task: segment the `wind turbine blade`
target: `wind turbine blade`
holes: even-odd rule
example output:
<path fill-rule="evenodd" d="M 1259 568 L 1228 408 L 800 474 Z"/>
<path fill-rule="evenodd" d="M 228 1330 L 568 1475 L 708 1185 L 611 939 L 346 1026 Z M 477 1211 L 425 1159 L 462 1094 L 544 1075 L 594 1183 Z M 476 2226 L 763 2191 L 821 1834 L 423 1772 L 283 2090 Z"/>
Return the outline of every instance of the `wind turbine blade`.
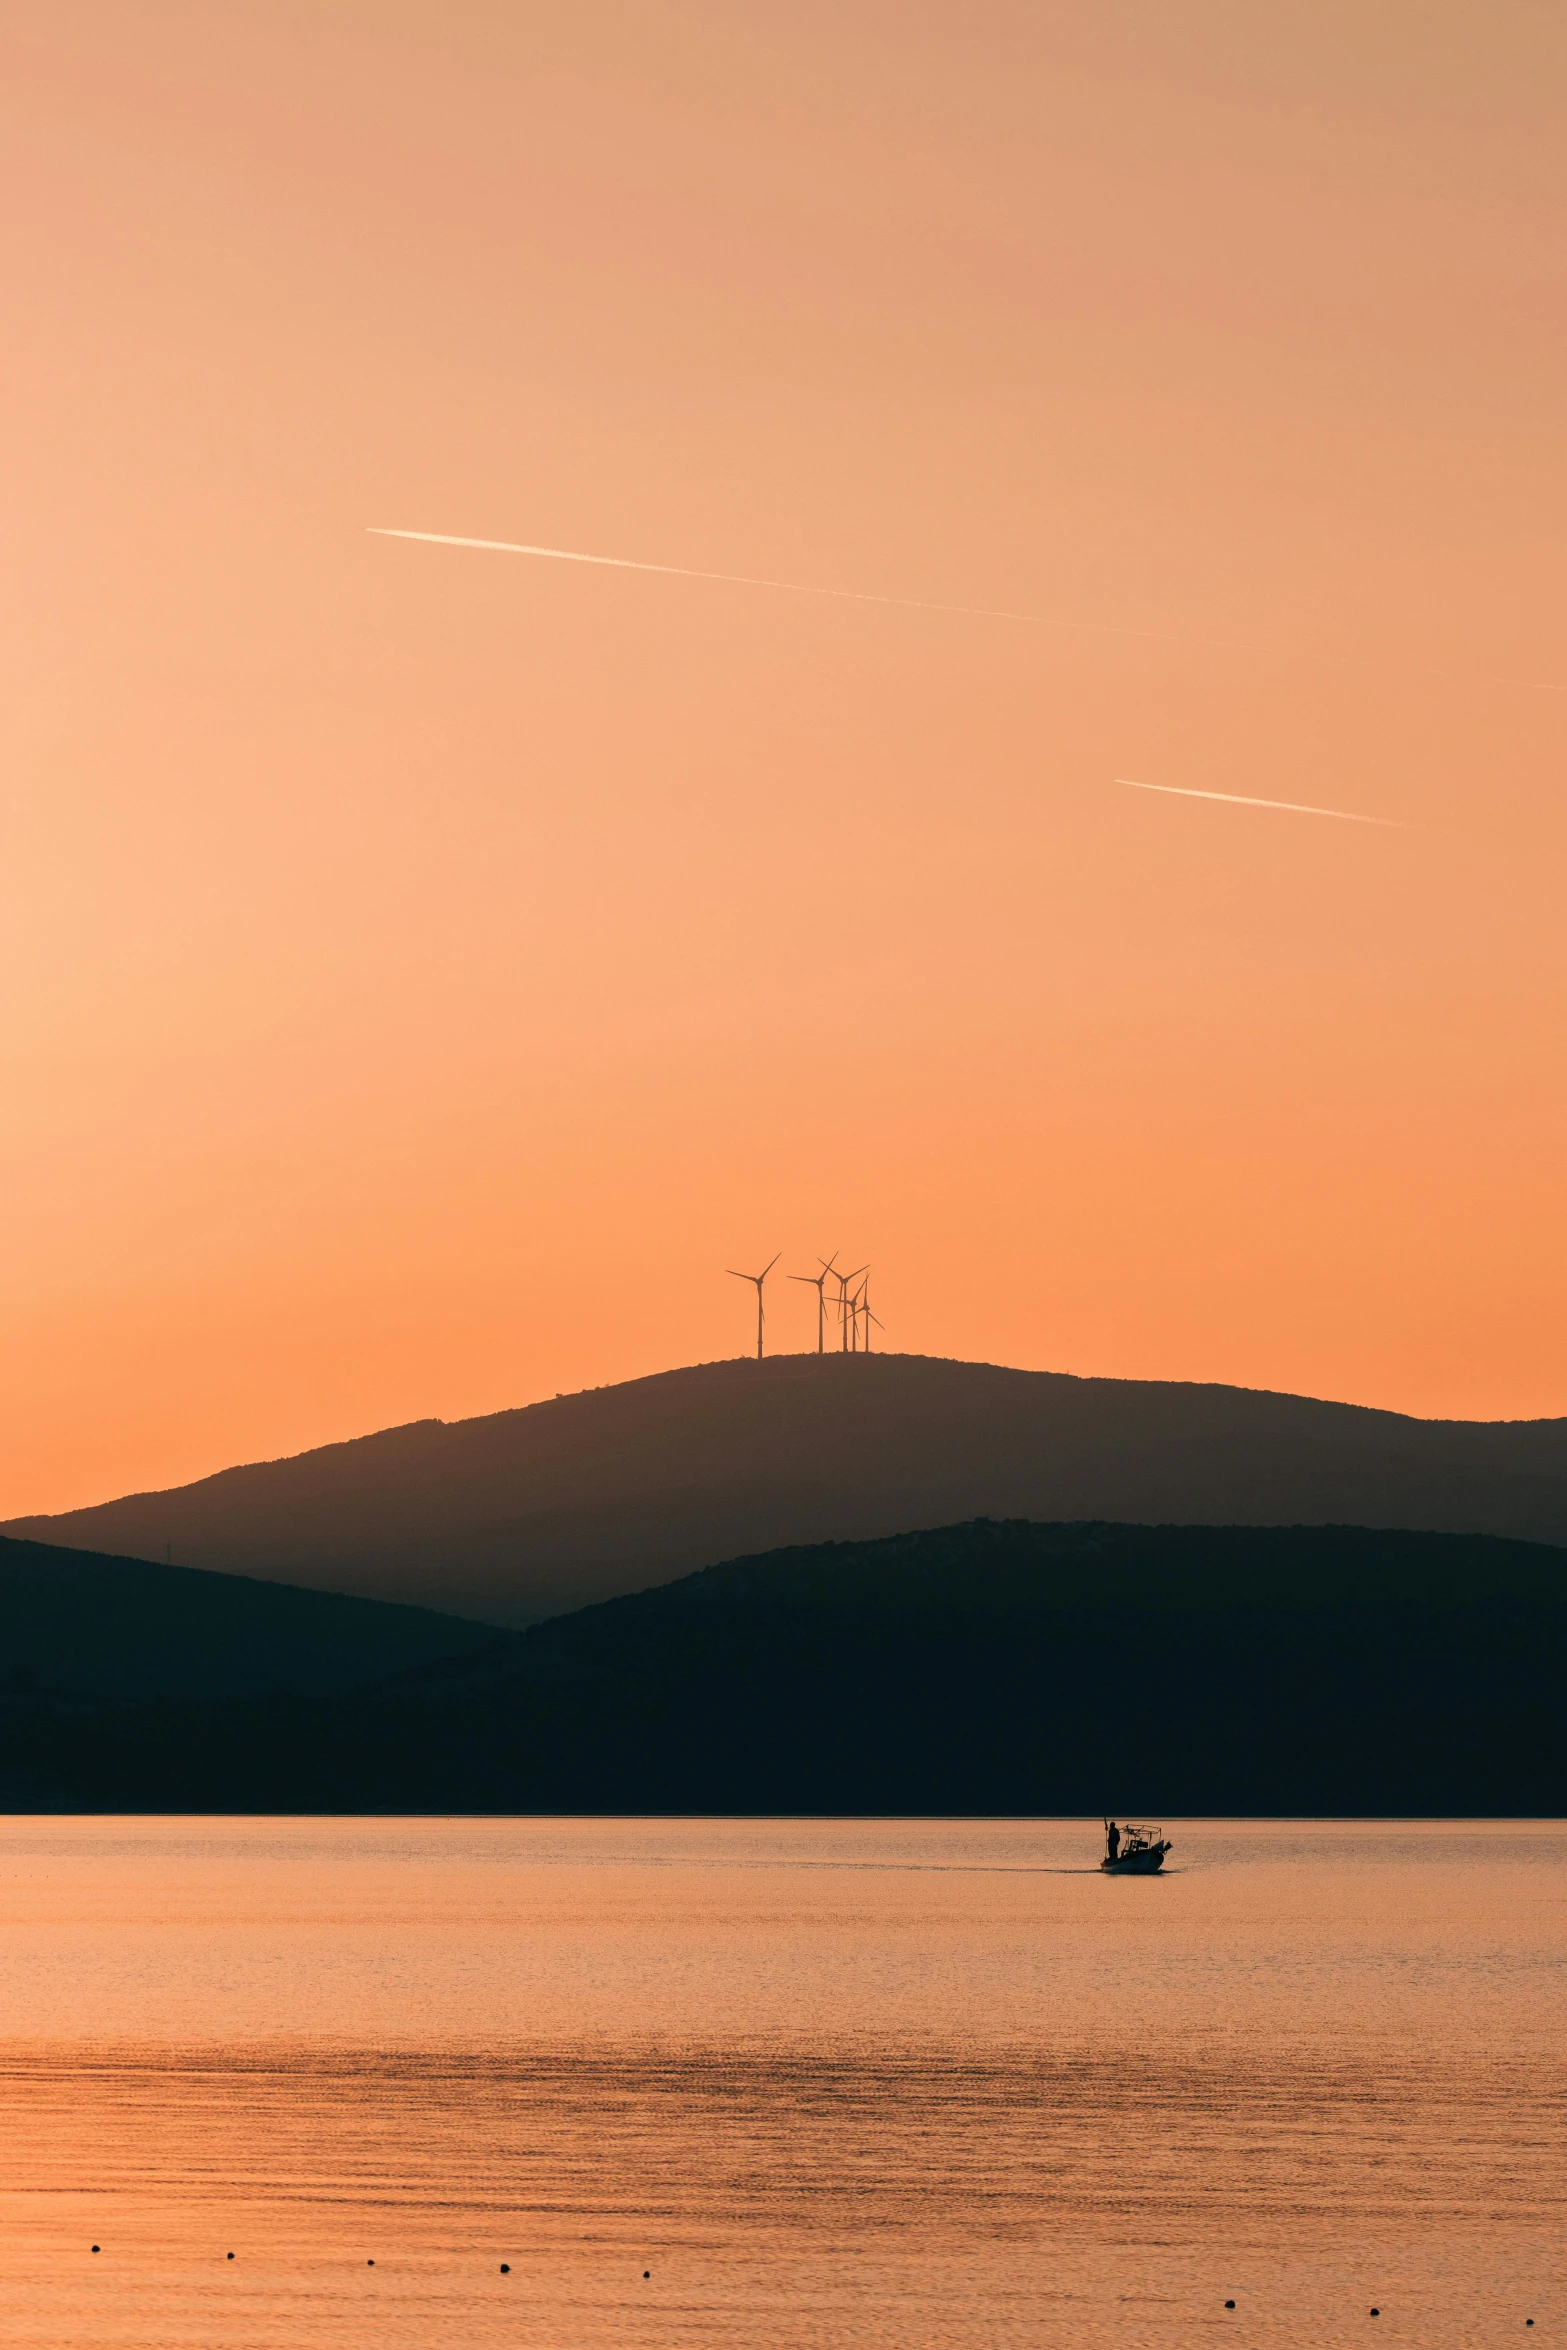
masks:
<path fill-rule="evenodd" d="M 755 1277 L 760 1281 L 764 1280 L 781 1258 L 781 1251 L 775 1253 L 774 1259 L 770 1261 L 761 1274 Z"/>

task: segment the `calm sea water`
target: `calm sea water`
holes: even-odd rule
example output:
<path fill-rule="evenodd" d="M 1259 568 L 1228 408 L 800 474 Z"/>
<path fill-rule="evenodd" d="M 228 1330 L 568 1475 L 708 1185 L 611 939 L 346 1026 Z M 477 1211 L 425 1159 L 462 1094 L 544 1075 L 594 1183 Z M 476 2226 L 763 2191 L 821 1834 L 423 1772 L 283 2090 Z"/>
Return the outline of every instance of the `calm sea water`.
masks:
<path fill-rule="evenodd" d="M 1567 2344 L 1567 1829 L 1560 1825 L 1172 1824 L 1175 1868 L 1152 1882 L 1098 1876 L 1098 1824 L 21 1820 L 0 1827 L 0 2342 L 112 2346 L 588 2345 L 1108 2345 Z"/>

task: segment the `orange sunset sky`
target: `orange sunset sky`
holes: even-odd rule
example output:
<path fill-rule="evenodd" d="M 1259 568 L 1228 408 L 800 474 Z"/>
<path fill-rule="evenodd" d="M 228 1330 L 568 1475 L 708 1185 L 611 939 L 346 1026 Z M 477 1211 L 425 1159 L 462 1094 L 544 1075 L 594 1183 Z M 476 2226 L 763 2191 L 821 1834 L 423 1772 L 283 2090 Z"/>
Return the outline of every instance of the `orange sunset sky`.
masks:
<path fill-rule="evenodd" d="M 782 1251 L 770 1343 L 814 1340 L 813 1252 L 869 1258 L 889 1346 L 1071 1371 L 1265 1384 L 1445 1416 L 1567 1413 L 1563 880 L 1567 865 L 1567 14 L 1538 0 L 830 0 L 570 0 L 18 0 L 1 30 L 6 475 L 0 953 L 4 959 L 4 1513 L 62 1507 L 434 1413 L 448 1418 L 745 1349 L 753 1308 L 725 1271 Z M 859 602 L 398 541 L 371 526 L 499 538 L 910 600 Z M 1126 789 L 1117 778 L 1375 815 L 1377 826 Z"/>

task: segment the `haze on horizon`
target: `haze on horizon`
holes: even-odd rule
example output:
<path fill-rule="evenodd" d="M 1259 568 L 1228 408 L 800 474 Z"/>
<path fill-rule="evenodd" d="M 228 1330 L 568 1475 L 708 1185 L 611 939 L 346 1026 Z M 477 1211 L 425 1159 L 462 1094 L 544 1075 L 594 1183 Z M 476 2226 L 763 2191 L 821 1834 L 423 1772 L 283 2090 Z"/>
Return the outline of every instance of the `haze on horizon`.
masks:
<path fill-rule="evenodd" d="M 5 1313 L 0 1515 L 70 1507 L 434 1413 L 449 1419 L 747 1348 L 748 1303 L 724 1266 L 869 1256 L 890 1347 L 1080 1373 L 1221 1380 L 1461 1417 L 1567 1414 L 1563 888 L 1567 687 L 1567 21 L 1524 0 L 1330 5 L 778 4 L 340 0 L 263 10 L 23 0 L 3 40 L 9 694 L 4 701 Z M 392 541 L 374 524 L 844 590 L 831 598 Z M 770 1283 L 769 1344 L 812 1343 L 814 1293 Z M 1316 824 L 1243 803 L 1255 798 L 1390 821 Z"/>

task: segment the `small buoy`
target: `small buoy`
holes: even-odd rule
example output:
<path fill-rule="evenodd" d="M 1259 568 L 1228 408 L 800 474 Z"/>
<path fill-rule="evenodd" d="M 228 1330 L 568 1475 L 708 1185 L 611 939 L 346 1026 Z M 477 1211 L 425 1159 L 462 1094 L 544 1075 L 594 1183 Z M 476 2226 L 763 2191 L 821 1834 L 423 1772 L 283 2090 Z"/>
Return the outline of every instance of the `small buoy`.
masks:
<path fill-rule="evenodd" d="M 1228 2310 L 1233 2310 L 1236 2305 L 1233 2299 L 1225 2300 L 1224 2307 Z"/>
<path fill-rule="evenodd" d="M 94 2243 L 91 2247 L 92 2253 L 97 2254 L 100 2250 L 100 2246 Z"/>
<path fill-rule="evenodd" d="M 651 2272 L 644 2271 L 644 2281 L 649 2280 Z"/>
<path fill-rule="evenodd" d="M 375 2265 L 374 2259 L 372 2258 L 367 2260 L 367 2265 Z"/>
<path fill-rule="evenodd" d="M 1370 2311 L 1370 2315 L 1377 2318 L 1380 2314 L 1379 2308 L 1373 2307 Z"/>
<path fill-rule="evenodd" d="M 232 2261 L 235 2257 L 234 2253 L 231 2250 L 226 2256 L 228 2260 Z"/>
<path fill-rule="evenodd" d="M 510 2264 L 504 2262 L 500 2264 L 500 2273 L 505 2274 L 510 2273 Z"/>

